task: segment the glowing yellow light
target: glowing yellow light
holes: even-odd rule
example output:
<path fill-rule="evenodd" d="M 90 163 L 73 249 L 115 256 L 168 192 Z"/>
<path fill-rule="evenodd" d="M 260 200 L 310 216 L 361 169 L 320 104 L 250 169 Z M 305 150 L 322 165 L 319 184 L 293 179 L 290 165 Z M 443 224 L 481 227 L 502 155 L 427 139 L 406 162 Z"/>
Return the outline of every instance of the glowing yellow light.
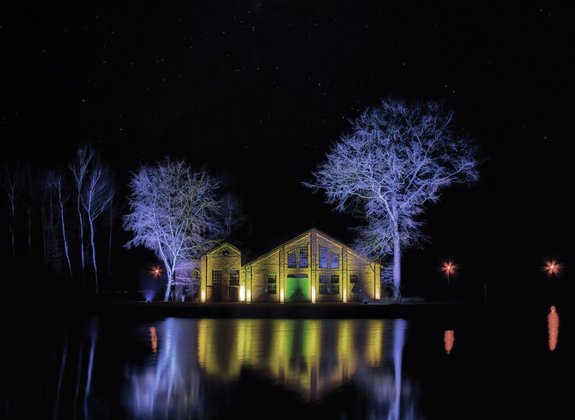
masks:
<path fill-rule="evenodd" d="M 560 263 L 559 263 L 554 259 L 550 260 L 546 260 L 545 263 L 544 270 L 547 272 L 548 276 L 556 275 L 560 272 L 562 268 Z"/>
<path fill-rule="evenodd" d="M 550 311 L 547 317 L 548 323 L 549 342 L 548 344 L 550 352 L 556 350 L 557 345 L 559 329 L 559 317 L 556 310 L 556 306 L 551 306 Z"/>
<path fill-rule="evenodd" d="M 153 277 L 157 278 L 161 276 L 162 272 L 161 268 L 158 266 L 153 266 L 150 272 L 150 273 Z"/>
<path fill-rule="evenodd" d="M 280 288 L 280 302 L 283 303 L 285 299 L 284 290 L 283 288 Z"/>
<path fill-rule="evenodd" d="M 245 289 L 245 285 L 240 285 L 239 294 L 239 301 L 243 302 L 244 300 L 245 302 L 245 294 L 246 296 Z"/>
<path fill-rule="evenodd" d="M 248 289 L 246 294 L 246 298 L 247 302 L 251 302 L 252 294 L 251 296 L 251 291 L 252 290 Z"/>
<path fill-rule="evenodd" d="M 347 290 L 345 286 L 344 285 L 343 292 L 343 302 L 346 303 L 347 303 Z"/>
<path fill-rule="evenodd" d="M 450 355 L 451 352 L 453 348 L 455 339 L 454 334 L 454 330 L 445 330 L 444 333 L 444 347 L 447 354 Z"/>
<path fill-rule="evenodd" d="M 375 295 L 375 299 L 378 300 L 380 299 L 380 292 L 379 287 L 377 290 L 376 288 Z"/>
<path fill-rule="evenodd" d="M 313 284 L 311 287 L 311 301 L 312 303 L 316 303 L 316 294 L 315 287 Z"/>
<path fill-rule="evenodd" d="M 204 303 L 205 303 L 206 299 L 206 291 L 207 290 L 203 289 L 201 291 L 201 302 Z"/>

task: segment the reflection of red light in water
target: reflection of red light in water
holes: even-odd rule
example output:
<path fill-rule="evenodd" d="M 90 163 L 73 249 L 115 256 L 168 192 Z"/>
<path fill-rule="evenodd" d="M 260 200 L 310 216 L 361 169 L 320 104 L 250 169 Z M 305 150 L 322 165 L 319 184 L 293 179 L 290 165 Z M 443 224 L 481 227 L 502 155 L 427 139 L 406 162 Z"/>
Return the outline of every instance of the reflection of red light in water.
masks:
<path fill-rule="evenodd" d="M 454 330 L 445 330 L 444 333 L 444 343 L 445 351 L 449 356 L 453 347 L 455 339 L 454 334 Z"/>
<path fill-rule="evenodd" d="M 155 354 L 157 350 L 157 335 L 155 327 L 151 326 L 149 329 L 150 338 L 152 350 Z"/>
<path fill-rule="evenodd" d="M 559 329 L 559 317 L 556 310 L 556 306 L 551 306 L 550 311 L 547 317 L 548 322 L 549 344 L 549 350 L 552 351 L 556 350 L 557 345 Z"/>

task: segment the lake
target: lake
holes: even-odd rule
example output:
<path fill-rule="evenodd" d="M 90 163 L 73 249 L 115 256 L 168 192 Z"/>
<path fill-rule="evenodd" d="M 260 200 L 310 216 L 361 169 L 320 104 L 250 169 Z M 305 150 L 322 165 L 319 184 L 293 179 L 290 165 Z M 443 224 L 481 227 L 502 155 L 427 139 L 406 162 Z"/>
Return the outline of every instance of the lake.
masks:
<path fill-rule="evenodd" d="M 153 319 L 72 316 L 52 319 L 48 316 L 18 323 L 6 320 L 2 342 L 3 389 L 0 400 L 3 418 L 184 419 L 427 419 L 501 417 L 520 417 L 541 412 L 542 418 L 567 418 L 567 389 L 560 383 L 567 378 L 565 328 L 569 328 L 560 308 L 546 307 L 527 312 L 491 310 L 476 317 L 429 319 L 206 319 L 167 318 Z"/>

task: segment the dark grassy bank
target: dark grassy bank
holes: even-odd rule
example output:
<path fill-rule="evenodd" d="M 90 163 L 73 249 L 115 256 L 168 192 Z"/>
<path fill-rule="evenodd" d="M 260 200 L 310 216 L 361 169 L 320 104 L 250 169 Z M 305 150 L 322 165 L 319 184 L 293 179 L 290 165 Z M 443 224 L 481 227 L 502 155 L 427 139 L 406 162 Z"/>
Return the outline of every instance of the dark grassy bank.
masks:
<path fill-rule="evenodd" d="M 277 304 L 255 303 L 249 304 L 239 303 L 203 304 L 151 302 L 94 302 L 87 305 L 90 311 L 102 315 L 156 317 L 169 316 L 199 318 L 333 318 L 397 318 L 446 317 L 474 315 L 485 310 L 481 306 L 464 303 L 407 303 L 395 304 L 327 303 Z"/>

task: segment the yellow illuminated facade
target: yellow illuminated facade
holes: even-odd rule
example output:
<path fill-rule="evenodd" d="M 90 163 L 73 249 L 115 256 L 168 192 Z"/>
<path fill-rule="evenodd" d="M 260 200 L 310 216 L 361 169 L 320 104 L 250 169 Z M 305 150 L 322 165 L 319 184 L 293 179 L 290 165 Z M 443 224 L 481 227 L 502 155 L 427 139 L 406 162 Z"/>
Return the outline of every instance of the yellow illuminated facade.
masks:
<path fill-rule="evenodd" d="M 202 302 L 313 302 L 350 302 L 366 300 L 379 300 L 381 295 L 380 284 L 380 264 L 369 260 L 357 253 L 347 246 L 316 229 L 311 229 L 250 262 L 242 265 L 242 255 L 239 249 L 228 243 L 221 244 L 205 254 L 201 260 L 201 279 L 200 294 Z"/>

